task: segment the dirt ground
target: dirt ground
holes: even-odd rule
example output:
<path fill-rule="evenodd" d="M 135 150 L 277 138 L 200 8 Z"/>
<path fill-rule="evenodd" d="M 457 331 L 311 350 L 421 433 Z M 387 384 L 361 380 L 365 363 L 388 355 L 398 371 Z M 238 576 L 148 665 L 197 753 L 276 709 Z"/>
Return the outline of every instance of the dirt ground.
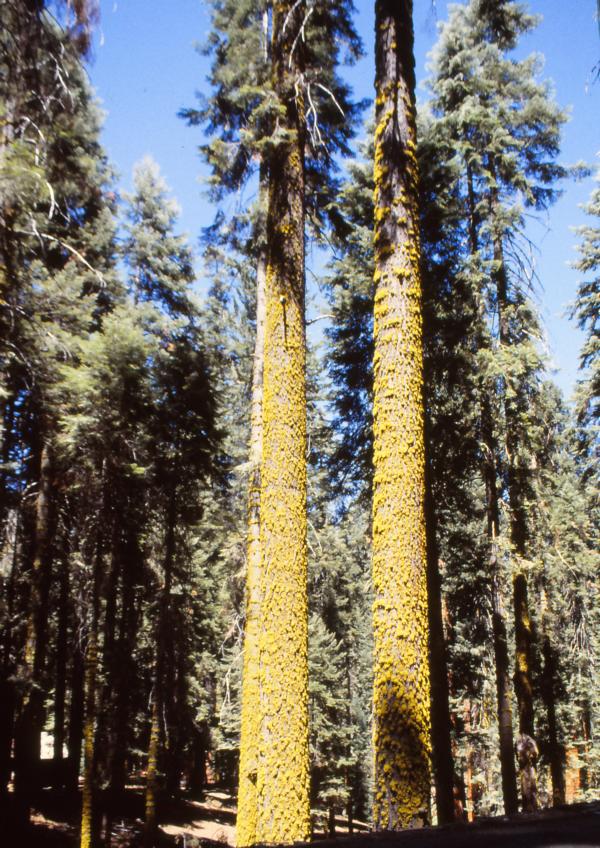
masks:
<path fill-rule="evenodd" d="M 600 848 L 600 802 L 542 811 L 534 814 L 479 820 L 472 824 L 460 824 L 395 833 L 379 833 L 341 834 L 335 839 L 317 838 L 322 848 Z M 184 800 L 164 811 L 159 840 L 159 848 L 221 848 L 235 845 L 235 807 L 232 797 L 216 788 L 207 791 L 203 801 Z M 11 832 L 0 824 L 0 848 L 78 848 L 77 813 L 62 804 L 60 799 L 47 796 L 39 805 L 32 818 L 32 824 L 26 832 Z M 140 791 L 132 790 L 127 805 L 115 818 L 111 848 L 136 848 L 141 845 L 143 801 Z"/>

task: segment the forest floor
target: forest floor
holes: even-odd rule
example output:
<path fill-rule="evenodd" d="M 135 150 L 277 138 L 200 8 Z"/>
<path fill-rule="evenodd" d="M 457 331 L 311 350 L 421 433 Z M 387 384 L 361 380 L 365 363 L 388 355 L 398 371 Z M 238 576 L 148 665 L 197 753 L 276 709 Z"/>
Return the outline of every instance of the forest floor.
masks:
<path fill-rule="evenodd" d="M 317 836 L 321 848 L 438 848 L 560 848 L 600 848 L 600 802 L 575 805 L 515 816 L 481 819 L 471 824 L 459 824 L 393 833 L 344 833 L 342 827 L 336 840 Z M 235 845 L 235 807 L 231 795 L 213 788 L 206 792 L 203 802 L 184 799 L 164 810 L 157 848 L 221 848 Z M 0 829 L 0 846 L 7 848 L 78 848 L 78 813 L 49 792 L 39 802 L 32 816 L 32 823 L 27 831 L 8 833 L 5 828 Z M 142 825 L 143 799 L 140 790 L 131 789 L 126 807 L 119 811 L 113 829 L 111 848 L 136 848 L 142 844 Z"/>

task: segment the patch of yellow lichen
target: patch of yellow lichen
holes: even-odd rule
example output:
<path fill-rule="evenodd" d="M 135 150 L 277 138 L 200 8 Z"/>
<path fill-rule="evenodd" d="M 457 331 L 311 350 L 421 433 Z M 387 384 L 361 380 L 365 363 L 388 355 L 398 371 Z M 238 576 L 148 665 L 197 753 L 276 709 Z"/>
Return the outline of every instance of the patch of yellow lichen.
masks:
<path fill-rule="evenodd" d="M 260 500 L 260 539 L 261 561 L 259 572 L 260 616 L 257 623 L 259 723 L 256 754 L 256 824 L 253 842 L 288 844 L 309 839 L 310 831 L 308 719 L 306 493 L 306 429 L 304 291 L 304 181 L 303 144 L 299 128 L 303 122 L 301 98 L 287 99 L 289 131 L 285 147 L 281 146 L 271 164 L 267 232 L 266 315 L 265 321 Z M 277 90 L 289 91 L 291 69 L 285 41 L 274 38 L 274 77 Z M 294 5 L 290 0 L 273 4 L 273 33 L 280 32 Z"/>
<path fill-rule="evenodd" d="M 94 748 L 95 726 L 95 699 L 97 664 L 98 660 L 96 624 L 94 624 L 90 633 L 86 652 L 85 671 L 86 712 L 84 726 L 84 760 L 82 798 L 82 809 L 80 835 L 80 848 L 91 848 L 92 842 L 92 825 L 94 778 Z"/>
<path fill-rule="evenodd" d="M 375 188 L 374 409 L 373 571 L 374 673 L 374 738 L 375 776 L 374 818 L 377 829 L 394 829 L 421 824 L 428 818 L 430 791 L 430 707 L 424 497 L 424 422 L 422 372 L 422 325 L 418 219 L 416 200 L 417 174 L 414 113 L 410 91 L 395 79 L 378 79 L 375 140 Z"/>

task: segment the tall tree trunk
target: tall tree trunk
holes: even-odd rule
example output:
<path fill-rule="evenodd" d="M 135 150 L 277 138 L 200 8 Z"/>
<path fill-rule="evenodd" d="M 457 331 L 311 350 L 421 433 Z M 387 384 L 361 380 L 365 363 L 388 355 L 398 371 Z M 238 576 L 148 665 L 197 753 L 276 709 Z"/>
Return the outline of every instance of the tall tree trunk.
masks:
<path fill-rule="evenodd" d="M 242 690 L 239 776 L 236 837 L 236 843 L 240 846 L 252 845 L 255 841 L 258 809 L 256 789 L 258 745 L 260 726 L 259 656 L 258 647 L 261 603 L 260 598 L 261 561 L 260 534 L 260 467 L 262 452 L 262 411 L 264 355 L 266 260 L 266 246 L 259 253 L 256 272 L 256 330 L 252 382 L 250 443 L 249 448 L 248 519 L 248 532 L 246 558 L 246 594 Z M 265 168 L 261 172 L 260 194 L 264 194 Z M 257 233 L 258 239 L 262 242 L 264 233 Z"/>
<path fill-rule="evenodd" d="M 74 647 L 71 672 L 71 692 L 69 710 L 68 748 L 69 756 L 69 772 L 67 782 L 68 793 L 74 797 L 78 795 L 78 789 L 83 738 L 85 665 L 83 650 L 78 640 Z"/>
<path fill-rule="evenodd" d="M 93 582 L 91 604 L 91 620 L 86 644 L 84 671 L 85 683 L 85 715 L 83 729 L 83 742 L 84 754 L 80 848 L 94 848 L 97 840 L 95 815 L 96 785 L 96 747 L 95 743 L 96 727 L 97 684 L 98 662 L 98 643 L 101 587 L 102 581 L 103 559 L 101 542 L 98 540 L 94 564 Z"/>
<path fill-rule="evenodd" d="M 464 783 L 465 787 L 465 803 L 466 821 L 471 822 L 475 819 L 474 811 L 473 770 L 473 755 L 471 743 L 472 724 L 471 719 L 471 700 L 465 699 L 463 713 L 467 752 L 466 757 L 466 763 Z"/>
<path fill-rule="evenodd" d="M 513 604 L 515 624 L 515 672 L 514 679 L 519 715 L 519 738 L 516 745 L 520 774 L 521 791 L 524 811 L 532 811 L 538 808 L 536 767 L 538 750 L 534 737 L 533 668 L 533 633 L 529 610 L 527 579 L 522 569 L 527 550 L 527 517 L 526 504 L 527 472 L 518 465 L 519 436 L 517 428 L 519 386 L 504 391 L 504 400 L 508 462 L 508 492 L 510 508 L 510 533 L 516 567 L 513 573 Z M 507 275 L 501 235 L 495 234 L 493 243 L 494 259 L 493 279 L 496 287 L 500 345 L 509 349 L 512 343 L 508 314 L 509 304 Z M 493 222 L 498 220 L 498 206 L 497 189 L 492 188 L 490 198 L 490 213 Z M 495 179 L 495 168 L 493 162 L 490 168 Z"/>
<path fill-rule="evenodd" d="M 0 678 L 0 811 L 8 804 L 8 784 L 11 772 L 11 752 L 13 737 L 16 702 L 16 692 L 13 680 L 15 667 L 13 656 L 13 619 L 17 580 L 20 520 L 17 512 L 12 543 L 12 564 L 7 580 L 5 617 L 6 623 L 2 636 L 2 652 Z"/>
<path fill-rule="evenodd" d="M 422 825 L 430 816 L 430 693 L 428 659 L 428 618 L 425 519 L 424 515 L 425 477 L 422 359 L 422 319 L 415 117 L 412 0 L 377 0 L 375 7 L 376 107 L 375 153 L 375 221 L 374 404 L 373 579 L 374 671 L 375 827 L 380 830 Z"/>
<path fill-rule="evenodd" d="M 488 400 L 484 394 L 482 405 L 482 436 L 485 452 L 482 470 L 485 484 L 486 498 L 487 529 L 492 610 L 492 630 L 496 675 L 497 705 L 500 748 L 501 779 L 505 814 L 510 815 L 518 812 L 518 802 L 516 786 L 516 773 L 513 746 L 513 728 L 507 632 L 502 601 L 498 556 L 499 515 L 496 479 L 496 445 L 493 436 L 492 416 Z"/>
<path fill-rule="evenodd" d="M 269 161 L 269 191 L 267 225 L 267 252 L 263 398 L 263 448 L 261 470 L 260 519 L 260 545 L 262 556 L 260 590 L 261 606 L 259 646 L 260 731 L 257 764 L 257 817 L 255 841 L 262 843 L 307 841 L 310 831 L 308 723 L 308 642 L 307 580 L 305 332 L 304 314 L 305 124 L 302 71 L 302 43 L 298 37 L 304 13 L 297 3 L 286 0 L 273 4 L 272 49 L 273 85 L 284 112 L 278 120 L 285 131 Z"/>
<path fill-rule="evenodd" d="M 548 724 L 548 752 L 553 792 L 553 805 L 558 806 L 566 803 L 565 772 L 565 750 L 559 739 L 558 726 L 556 711 L 556 692 L 557 662 L 556 653 L 546 632 L 543 641 L 543 651 L 544 667 L 542 681 L 542 695 L 546 709 Z"/>
<path fill-rule="evenodd" d="M 496 465 L 498 452 L 490 395 L 493 390 L 488 381 L 482 381 L 480 387 L 481 438 L 484 454 L 482 460 L 482 475 L 485 487 L 487 535 L 489 558 L 490 591 L 492 611 L 492 636 L 495 665 L 502 793 L 505 813 L 510 816 L 518 811 L 518 801 L 516 785 L 516 772 L 513 745 L 513 726 L 507 633 L 500 581 L 500 564 L 498 558 L 498 542 L 500 523 Z M 471 258 L 476 261 L 479 251 L 479 228 L 481 224 L 476 202 L 472 169 L 467 162 L 467 178 L 469 221 L 469 237 Z M 479 345 L 480 349 L 489 348 L 488 334 L 484 327 L 485 319 L 479 306 L 475 304 L 474 312 L 479 315 Z"/>
<path fill-rule="evenodd" d="M 175 497 L 173 492 L 170 497 L 166 525 L 165 554 L 163 569 L 164 575 L 164 583 L 160 603 L 156 635 L 156 653 L 152 700 L 151 723 L 148 756 L 145 801 L 144 845 L 148 848 L 153 846 L 156 840 L 157 818 L 158 772 L 161 741 L 163 735 L 161 723 L 165 694 L 163 690 L 164 684 L 164 673 L 167 633 L 169 626 L 170 606 L 175 548 L 175 526 L 176 520 Z"/>
<path fill-rule="evenodd" d="M 22 674 L 26 687 L 19 716 L 15 728 L 15 788 L 16 806 L 22 819 L 28 818 L 30 798 L 38 788 L 38 765 L 40 757 L 41 734 L 44 720 L 44 683 L 43 679 L 46 663 L 49 589 L 52 558 L 52 539 L 54 527 L 54 500 L 52 496 L 52 485 L 53 465 L 50 445 L 46 439 L 41 448 L 32 547 L 31 566 L 29 570 L 30 590 L 28 604 Z"/>
<path fill-rule="evenodd" d="M 436 791 L 436 806 L 438 823 L 449 823 L 455 819 L 454 790 L 454 767 L 452 751 L 447 650 L 443 619 L 441 578 L 439 568 L 439 555 L 437 543 L 437 518 L 435 508 L 431 465 L 429 460 L 426 467 L 426 498 L 425 502 L 427 541 L 427 574 L 429 605 L 429 647 L 431 682 L 431 728 L 433 769 Z"/>
<path fill-rule="evenodd" d="M 56 650 L 54 713 L 54 743 L 53 756 L 56 766 L 62 761 L 65 738 L 65 706 L 67 683 L 67 659 L 69 612 L 69 577 L 67 553 L 64 548 L 60 565 L 58 615 L 58 629 Z M 57 767 L 54 789 L 58 789 L 63 786 L 64 780 Z"/>

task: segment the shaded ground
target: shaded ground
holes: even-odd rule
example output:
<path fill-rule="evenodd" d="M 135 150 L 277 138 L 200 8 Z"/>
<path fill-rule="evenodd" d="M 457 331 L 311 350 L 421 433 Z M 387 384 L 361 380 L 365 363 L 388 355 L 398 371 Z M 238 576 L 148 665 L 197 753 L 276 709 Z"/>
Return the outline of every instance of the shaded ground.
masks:
<path fill-rule="evenodd" d="M 482 819 L 470 825 L 463 824 L 394 833 L 340 835 L 337 839 L 319 839 L 319 848 L 570 848 L 600 848 L 600 802 L 576 805 L 508 818 Z M 214 789 L 206 793 L 205 801 L 199 802 L 184 799 L 176 805 L 163 809 L 159 848 L 222 848 L 235 843 L 235 806 L 229 795 Z M 78 848 L 78 814 L 60 797 L 48 793 L 37 805 L 32 824 L 27 831 L 11 832 L 3 823 L 0 827 L 0 846 L 7 848 Z M 141 791 L 131 788 L 123 808 L 117 813 L 111 844 L 113 848 L 136 848 L 141 845 L 143 805 Z"/>

